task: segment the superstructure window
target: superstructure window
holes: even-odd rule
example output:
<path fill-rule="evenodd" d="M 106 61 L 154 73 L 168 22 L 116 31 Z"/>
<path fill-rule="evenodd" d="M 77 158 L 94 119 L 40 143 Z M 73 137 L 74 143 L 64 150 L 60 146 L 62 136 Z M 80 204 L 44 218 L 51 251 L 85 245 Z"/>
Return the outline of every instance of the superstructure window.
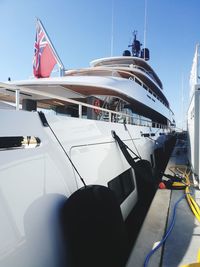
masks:
<path fill-rule="evenodd" d="M 150 156 L 151 162 L 151 166 L 153 169 L 154 165 L 154 159 L 152 154 Z"/>
<path fill-rule="evenodd" d="M 148 91 L 148 87 L 147 86 L 143 84 L 143 88 Z"/>
<path fill-rule="evenodd" d="M 135 77 L 135 82 L 139 84 L 140 85 L 142 85 L 142 83 L 136 78 Z"/>
<path fill-rule="evenodd" d="M 40 145 L 41 141 L 38 137 L 30 136 L 7 136 L 5 137 L 0 137 L 0 150 L 18 149 L 21 148 L 32 148 L 36 147 Z"/>
<path fill-rule="evenodd" d="M 108 187 L 112 190 L 113 190 L 116 195 L 117 199 L 120 205 L 127 197 L 128 197 L 135 188 L 134 180 L 133 179 L 133 172 L 131 168 L 121 174 L 115 178 L 108 182 Z"/>

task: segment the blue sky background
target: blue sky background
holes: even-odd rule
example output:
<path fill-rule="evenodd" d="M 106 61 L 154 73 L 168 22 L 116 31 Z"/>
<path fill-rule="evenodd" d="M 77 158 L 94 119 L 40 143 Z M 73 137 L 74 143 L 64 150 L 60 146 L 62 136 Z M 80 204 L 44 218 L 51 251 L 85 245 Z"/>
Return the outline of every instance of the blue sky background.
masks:
<path fill-rule="evenodd" d="M 40 0 L 0 0 L 0 8 L 1 12 L 0 21 L 0 34 L 1 38 L 0 47 L 0 80 L 5 82 L 9 76 L 13 80 L 26 79 L 32 76 L 32 64 L 35 35 L 35 18 L 39 17 L 43 23 L 62 61 L 67 69 L 84 67 L 89 65 L 90 61 L 97 58 L 106 57 L 111 55 L 111 39 L 112 3 L 114 3 L 114 15 L 113 19 L 114 23 L 113 34 L 114 40 L 113 55 L 117 56 L 122 54 L 123 50 L 126 50 L 132 39 L 132 32 L 137 29 L 139 38 L 143 43 L 144 26 L 145 0 L 58 0 L 54 1 Z M 150 60 L 149 62 L 163 82 L 164 92 L 168 99 L 174 112 L 178 126 L 182 127 L 182 120 L 185 119 L 188 104 L 189 90 L 189 78 L 195 46 L 200 40 L 200 25 L 199 21 L 200 5 L 200 0 L 147 0 L 147 25 L 146 44 L 150 51 Z"/>

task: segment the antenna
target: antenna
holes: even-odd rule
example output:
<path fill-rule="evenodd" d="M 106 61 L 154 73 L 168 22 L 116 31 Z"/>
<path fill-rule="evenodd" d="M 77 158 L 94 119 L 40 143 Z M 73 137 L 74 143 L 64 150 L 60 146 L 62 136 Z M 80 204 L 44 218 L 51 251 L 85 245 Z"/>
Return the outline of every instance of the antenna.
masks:
<path fill-rule="evenodd" d="M 112 16 L 111 27 L 111 56 L 113 56 L 113 52 L 114 40 L 114 0 L 112 0 L 112 14 L 111 18 Z"/>
<path fill-rule="evenodd" d="M 182 128 L 182 132 L 183 131 L 183 127 L 184 115 L 184 103 L 183 88 L 183 75 L 182 73 L 181 82 L 181 106 L 182 120 L 182 126 L 181 124 Z"/>
<path fill-rule="evenodd" d="M 133 33 L 134 38 L 132 44 L 127 47 L 132 47 L 132 56 L 139 57 L 140 57 L 141 48 L 141 44 L 137 39 L 137 32 L 135 29 Z"/>

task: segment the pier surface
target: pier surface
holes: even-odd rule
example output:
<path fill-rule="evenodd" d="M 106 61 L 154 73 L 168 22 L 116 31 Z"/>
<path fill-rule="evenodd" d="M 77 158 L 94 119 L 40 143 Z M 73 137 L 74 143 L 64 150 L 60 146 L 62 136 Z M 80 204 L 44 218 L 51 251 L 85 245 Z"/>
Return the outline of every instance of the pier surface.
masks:
<path fill-rule="evenodd" d="M 176 267 L 197 262 L 197 255 L 200 248 L 200 223 L 193 214 L 187 202 L 186 198 L 184 198 L 185 190 L 158 189 L 152 202 L 143 224 L 128 261 L 125 267 L 130 267 L 135 266 L 140 267 L 144 266 L 153 267 Z M 187 150 L 186 148 L 187 142 L 178 138 L 176 144 L 165 171 L 166 174 L 172 174 L 171 170 L 175 167 L 179 167 L 183 170 L 188 167 Z M 168 230 L 172 220 L 174 210 L 174 206 L 181 197 L 184 197 L 177 205 L 175 216 L 175 222 L 170 234 L 162 246 L 155 251 L 151 256 L 148 262 L 148 264 L 144 265 L 145 260 L 147 256 L 163 237 Z M 200 206 L 200 191 L 194 188 L 193 197 Z"/>

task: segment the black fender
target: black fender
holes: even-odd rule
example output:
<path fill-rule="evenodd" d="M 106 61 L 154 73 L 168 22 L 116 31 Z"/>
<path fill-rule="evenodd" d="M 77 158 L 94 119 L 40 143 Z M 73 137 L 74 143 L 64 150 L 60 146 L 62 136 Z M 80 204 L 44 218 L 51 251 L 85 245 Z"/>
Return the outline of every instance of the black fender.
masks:
<path fill-rule="evenodd" d="M 81 267 L 85 266 L 90 267 L 120 267 L 124 266 L 127 259 L 127 238 L 124 221 L 123 220 L 120 207 L 113 191 L 104 186 L 98 185 L 90 185 L 82 188 L 73 193 L 66 202 L 63 211 L 63 221 L 64 233 L 67 244 L 68 263 L 67 267 Z"/>

